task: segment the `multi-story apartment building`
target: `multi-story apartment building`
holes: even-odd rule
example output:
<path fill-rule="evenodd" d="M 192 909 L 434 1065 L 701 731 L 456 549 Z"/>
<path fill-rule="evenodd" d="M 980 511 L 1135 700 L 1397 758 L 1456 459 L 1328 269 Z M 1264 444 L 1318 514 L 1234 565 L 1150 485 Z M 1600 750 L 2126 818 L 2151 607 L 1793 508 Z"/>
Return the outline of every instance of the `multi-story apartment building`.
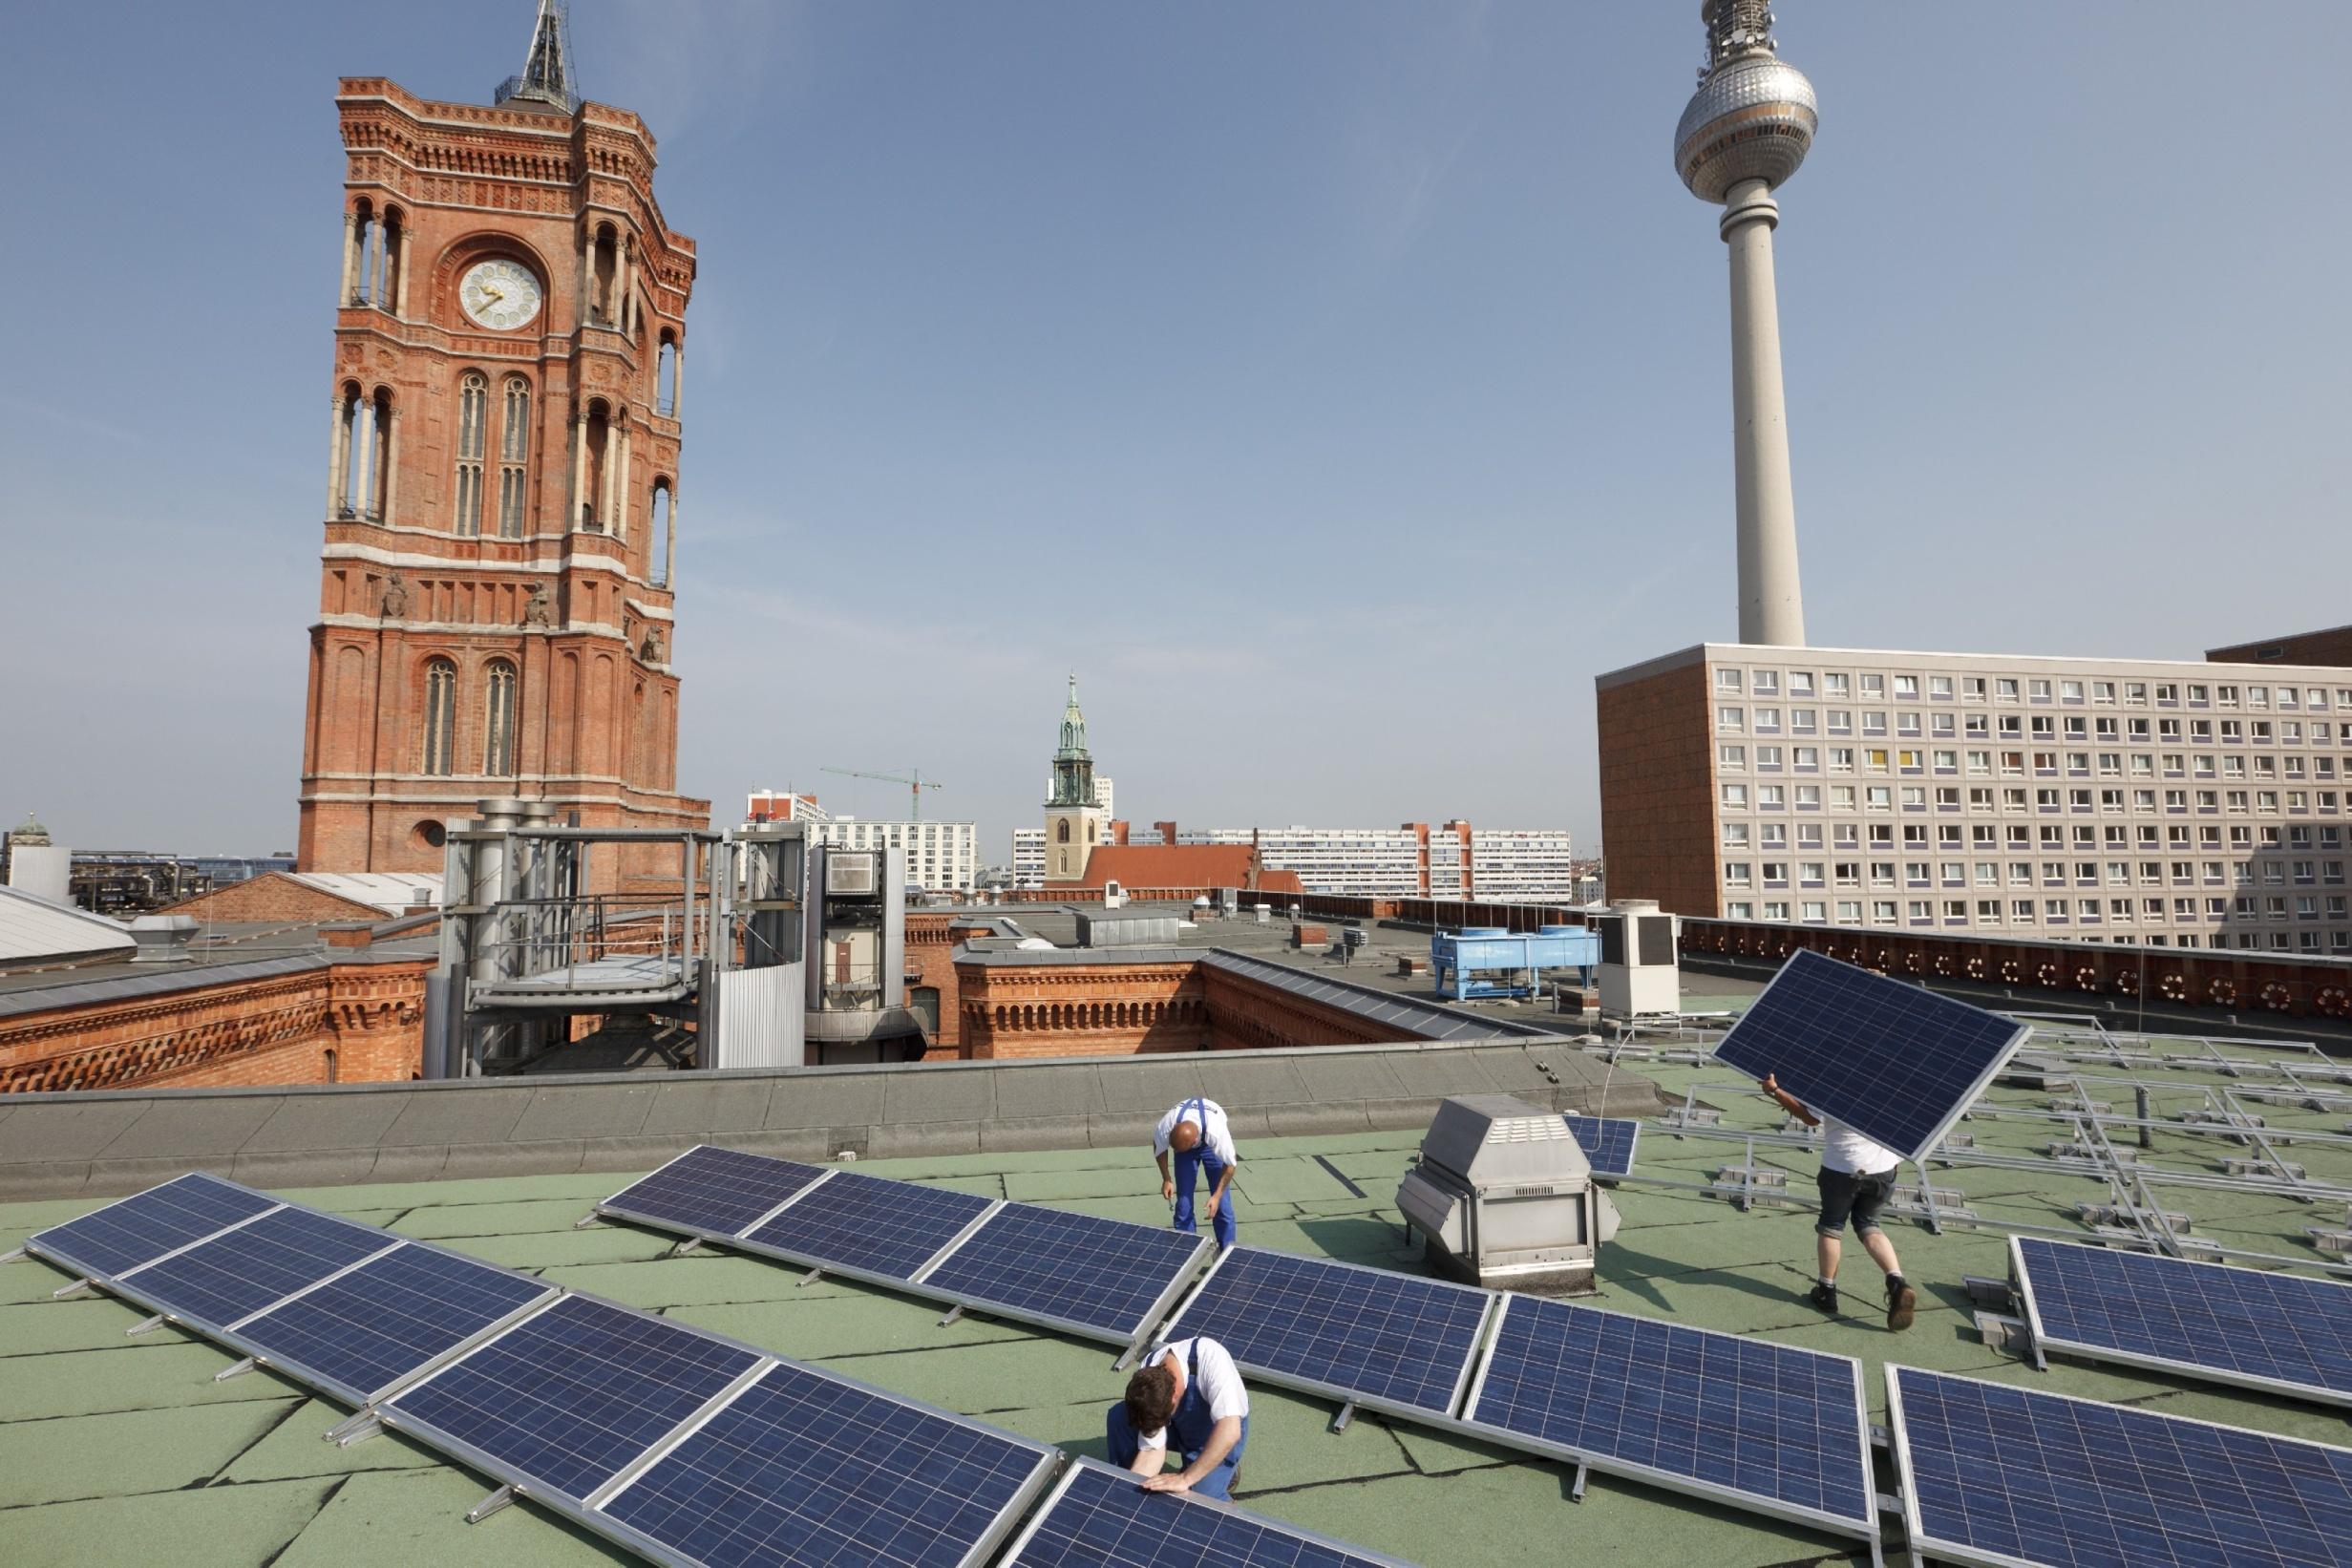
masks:
<path fill-rule="evenodd" d="M 1182 844 L 1256 844 L 1265 869 L 1294 871 L 1308 893 L 1367 897 L 1471 897 L 1516 901 L 1566 901 L 1575 898 L 1577 879 L 1571 869 L 1570 835 L 1564 830 L 1493 830 L 1457 820 L 1433 829 L 1426 823 L 1409 823 L 1393 829 L 1324 828 L 1302 826 L 1258 829 L 1177 830 L 1174 841 Z"/>
<path fill-rule="evenodd" d="M 1013 829 L 1010 865 L 1013 886 L 1017 888 L 1041 888 L 1044 882 L 1046 831 L 1041 827 Z"/>
<path fill-rule="evenodd" d="M 1602 828 L 1612 898 L 1655 898 L 1675 912 L 1737 919 L 2352 955 L 2346 864 L 2352 863 L 2352 667 L 1896 652 L 1707 644 L 1598 677 Z"/>
<path fill-rule="evenodd" d="M 762 790 L 748 796 L 746 822 L 797 820 L 808 824 L 808 842 L 858 849 L 897 847 L 905 849 L 907 879 L 927 891 L 970 894 L 976 888 L 979 871 L 976 823 L 968 821 L 862 820 L 851 816 L 835 816 L 819 806 L 814 795 Z"/>

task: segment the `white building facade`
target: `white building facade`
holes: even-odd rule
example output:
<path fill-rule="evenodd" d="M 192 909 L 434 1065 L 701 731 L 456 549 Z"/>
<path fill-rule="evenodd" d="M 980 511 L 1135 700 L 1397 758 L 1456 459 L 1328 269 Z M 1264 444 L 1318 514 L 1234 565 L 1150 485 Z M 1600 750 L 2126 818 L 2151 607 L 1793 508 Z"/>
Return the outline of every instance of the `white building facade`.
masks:
<path fill-rule="evenodd" d="M 902 848 L 906 853 L 907 879 L 928 892 L 968 894 L 976 889 L 980 866 L 977 853 L 977 826 L 969 821 L 863 820 L 850 816 L 837 816 L 821 808 L 813 796 L 787 792 L 760 791 L 748 796 L 746 822 L 797 820 L 807 825 L 808 843 L 858 849 Z"/>
<path fill-rule="evenodd" d="M 1568 831 L 1482 829 L 1456 821 L 1433 829 L 1426 824 L 1406 824 L 1394 829 L 1321 828 L 1299 825 L 1268 829 L 1180 830 L 1178 844 L 1256 844 L 1265 869 L 1295 871 L 1308 893 L 1366 897 L 1432 897 L 1539 902 L 1574 901 L 1577 889 Z"/>

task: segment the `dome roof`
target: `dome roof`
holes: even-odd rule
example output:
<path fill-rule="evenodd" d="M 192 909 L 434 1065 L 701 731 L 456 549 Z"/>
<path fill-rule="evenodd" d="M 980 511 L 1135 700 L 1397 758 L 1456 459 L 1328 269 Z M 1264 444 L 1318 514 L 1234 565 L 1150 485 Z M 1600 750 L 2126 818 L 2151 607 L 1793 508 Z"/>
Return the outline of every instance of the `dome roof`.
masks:
<path fill-rule="evenodd" d="M 1734 184 L 1757 178 L 1775 189 L 1795 172 L 1808 152 L 1817 127 L 1817 104 L 1812 84 L 1802 73 L 1770 53 L 1760 51 L 1733 58 L 1710 74 L 1691 98 L 1676 127 L 1674 155 L 1677 174 L 1696 197 L 1720 203 Z"/>
<path fill-rule="evenodd" d="M 45 845 L 51 842 L 49 831 L 30 812 L 24 822 L 8 834 L 10 841 Z"/>

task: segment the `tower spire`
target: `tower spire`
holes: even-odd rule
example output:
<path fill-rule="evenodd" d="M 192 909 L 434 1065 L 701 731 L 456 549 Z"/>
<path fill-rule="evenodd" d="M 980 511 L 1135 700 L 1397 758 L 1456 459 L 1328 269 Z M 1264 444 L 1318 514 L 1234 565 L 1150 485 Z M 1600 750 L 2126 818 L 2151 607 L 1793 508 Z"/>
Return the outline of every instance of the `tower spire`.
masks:
<path fill-rule="evenodd" d="M 573 85 L 567 12 L 564 0 L 539 0 L 532 38 L 523 72 L 501 82 L 493 98 L 498 107 L 519 101 L 524 104 L 543 104 L 568 114 L 577 112 L 581 99 Z"/>

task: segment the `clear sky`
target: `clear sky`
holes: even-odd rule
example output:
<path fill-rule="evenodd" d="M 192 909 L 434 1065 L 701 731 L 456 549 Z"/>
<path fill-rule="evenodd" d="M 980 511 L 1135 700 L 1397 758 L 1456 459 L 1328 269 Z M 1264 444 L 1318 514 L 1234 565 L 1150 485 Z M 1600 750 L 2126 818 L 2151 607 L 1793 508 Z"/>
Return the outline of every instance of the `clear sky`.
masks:
<path fill-rule="evenodd" d="M 925 815 L 978 818 L 987 860 L 1038 814 L 1068 669 L 1079 672 L 1097 760 L 1128 818 L 1216 826 L 1470 819 L 1597 835 L 1593 675 L 1734 630 L 1726 260 L 1712 215 L 1674 180 L 1668 143 L 1702 53 L 1697 0 L 1460 5 L 1351 0 L 771 4 L 578 0 L 571 26 L 582 87 L 646 116 L 660 142 L 663 209 L 701 248 L 689 340 L 676 663 L 684 677 L 680 782 L 731 822 L 747 788 L 798 786 L 860 816 L 898 812 L 904 792 L 824 775 L 827 765 L 937 775 Z M 1822 97 L 1821 138 L 1782 197 L 1777 254 L 1809 630 L 1818 645 L 2194 658 L 2207 646 L 2352 621 L 2352 375 L 2343 85 L 2352 14 L 2332 0 L 1924 4 L 1786 0 L 1779 38 Z M 9 372 L 0 385 L 0 817 L 35 811 L 71 844 L 262 853 L 293 845 L 307 628 L 315 615 L 341 160 L 331 96 L 339 74 L 386 74 L 420 95 L 479 101 L 523 60 L 532 0 L 12 8 L 0 82 Z"/>

